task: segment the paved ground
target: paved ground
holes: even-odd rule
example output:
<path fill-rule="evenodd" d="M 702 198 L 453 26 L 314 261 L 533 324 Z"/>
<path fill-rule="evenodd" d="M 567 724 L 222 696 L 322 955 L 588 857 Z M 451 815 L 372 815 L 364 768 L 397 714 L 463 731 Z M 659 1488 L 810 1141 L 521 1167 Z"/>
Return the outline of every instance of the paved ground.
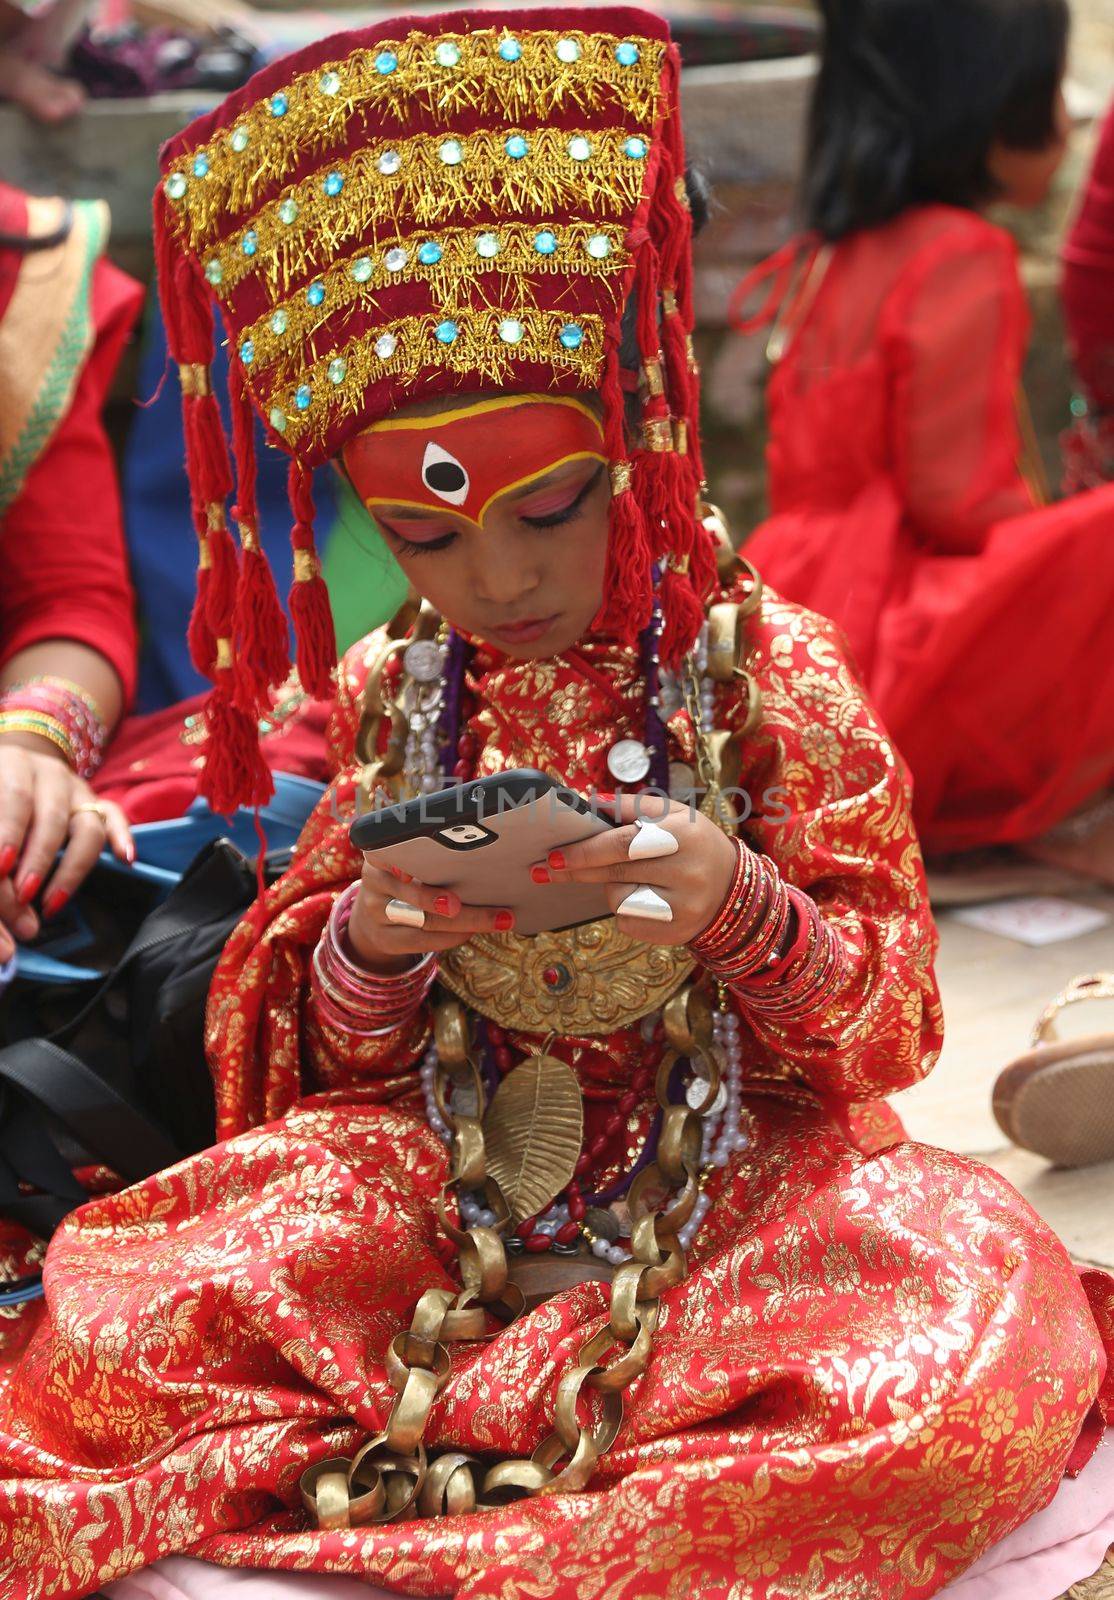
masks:
<path fill-rule="evenodd" d="M 995 1123 L 990 1107 L 991 1088 L 1000 1069 L 1028 1047 L 1030 1030 L 1045 1005 L 1074 975 L 1114 969 L 1114 922 L 1092 934 L 1036 949 L 966 926 L 945 910 L 937 912 L 942 944 L 938 972 L 945 1007 L 946 1043 L 938 1068 L 924 1083 L 896 1098 L 895 1103 L 913 1137 L 983 1159 L 1007 1176 L 1057 1231 L 1077 1259 L 1114 1268 L 1114 1162 L 1070 1172 L 1052 1170 L 1045 1161 L 1010 1146 Z M 1065 1017 L 1061 1033 L 1114 1030 L 1114 1002 L 1087 1002 Z M 1114 918 L 1114 890 L 1071 885 L 1056 884 L 1056 895 L 1107 910 Z"/>

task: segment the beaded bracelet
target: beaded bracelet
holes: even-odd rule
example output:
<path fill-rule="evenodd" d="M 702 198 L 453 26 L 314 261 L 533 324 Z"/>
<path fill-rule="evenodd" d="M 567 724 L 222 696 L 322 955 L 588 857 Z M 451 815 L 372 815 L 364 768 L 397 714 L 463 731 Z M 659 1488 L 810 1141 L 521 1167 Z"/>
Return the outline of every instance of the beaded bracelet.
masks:
<path fill-rule="evenodd" d="M 847 956 L 838 934 L 825 922 L 813 900 L 801 890 L 783 883 L 774 862 L 751 851 L 736 839 L 738 858 L 727 897 L 715 918 L 689 948 L 718 980 L 741 992 L 745 1005 L 775 1021 L 818 1008 L 843 978 Z M 784 945 L 794 916 L 796 924 L 788 948 Z"/>
<path fill-rule="evenodd" d="M 100 766 L 108 729 L 94 701 L 81 686 L 66 679 L 45 675 L 10 685 L 0 696 L 0 734 L 32 734 L 53 744 L 76 773 L 87 780 Z"/>
<path fill-rule="evenodd" d="M 316 948 L 311 965 L 311 992 L 320 1020 L 342 1032 L 364 1038 L 387 1034 L 412 1017 L 424 1000 L 438 973 L 437 957 L 432 952 L 399 974 L 384 975 L 371 972 L 352 956 L 346 931 L 360 886 L 354 884 L 339 896 Z"/>

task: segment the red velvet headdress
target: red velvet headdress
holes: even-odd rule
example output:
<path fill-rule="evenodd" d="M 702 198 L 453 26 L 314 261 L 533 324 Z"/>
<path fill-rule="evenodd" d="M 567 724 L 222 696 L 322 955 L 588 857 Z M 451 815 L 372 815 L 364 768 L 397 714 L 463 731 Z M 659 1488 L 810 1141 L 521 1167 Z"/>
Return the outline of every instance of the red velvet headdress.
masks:
<path fill-rule="evenodd" d="M 608 576 L 600 627 L 632 640 L 650 616 L 653 563 L 663 568 L 664 659 L 674 662 L 694 639 L 715 568 L 711 546 L 695 514 L 700 485 L 696 370 L 692 355 L 691 238 L 678 99 L 679 59 L 663 20 L 634 8 L 559 9 L 394 19 L 325 40 L 272 65 L 163 148 L 155 217 L 160 287 L 171 352 L 181 371 L 187 456 L 200 549 L 198 599 L 189 630 L 193 661 L 215 684 L 206 710 L 210 737 L 202 790 L 218 810 L 267 798 L 271 781 L 255 744 L 255 718 L 288 668 L 285 624 L 257 532 L 251 407 L 261 415 L 272 443 L 289 452 L 295 574 L 291 602 L 301 683 L 311 695 L 326 696 L 335 659 L 330 611 L 314 548 L 309 468 L 336 455 L 347 439 L 405 403 L 450 391 L 600 392 L 613 490 Z M 620 345 L 627 302 L 634 306 L 642 403 L 641 437 L 631 440 L 625 427 Z M 229 338 L 235 476 L 209 377 L 216 303 Z M 239 551 L 227 529 L 226 504 L 234 492 Z"/>

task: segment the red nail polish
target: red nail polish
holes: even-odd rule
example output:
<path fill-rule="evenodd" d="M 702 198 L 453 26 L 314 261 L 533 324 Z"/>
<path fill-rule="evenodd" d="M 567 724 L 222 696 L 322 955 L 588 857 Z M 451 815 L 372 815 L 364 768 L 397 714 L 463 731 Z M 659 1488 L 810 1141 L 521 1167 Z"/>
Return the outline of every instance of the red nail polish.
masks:
<path fill-rule="evenodd" d="M 448 916 L 451 911 L 451 901 L 449 896 L 444 894 L 438 896 L 435 900 L 434 905 L 434 909 L 437 914 L 444 916 Z"/>
<path fill-rule="evenodd" d="M 31 872 L 25 875 L 21 883 L 17 884 L 17 898 L 20 904 L 28 906 L 38 893 L 43 883 L 43 874 Z"/>
<path fill-rule="evenodd" d="M 547 859 L 549 867 L 555 870 L 563 870 L 566 864 L 564 854 L 559 850 L 554 850 L 549 853 Z"/>
<path fill-rule="evenodd" d="M 545 866 L 537 865 L 531 866 L 531 876 L 533 881 L 538 884 L 544 884 L 552 881 L 549 870 Z"/>
<path fill-rule="evenodd" d="M 512 930 L 514 923 L 514 915 L 509 911 L 498 911 L 494 918 L 494 927 L 496 931 L 504 932 Z"/>
<path fill-rule="evenodd" d="M 13 846 L 9 845 L 0 850 L 0 878 L 8 878 L 18 858 L 18 850 Z"/>
<path fill-rule="evenodd" d="M 58 914 L 70 900 L 71 896 L 70 891 L 58 889 L 51 892 L 44 902 L 43 909 L 44 920 L 50 920 Z"/>

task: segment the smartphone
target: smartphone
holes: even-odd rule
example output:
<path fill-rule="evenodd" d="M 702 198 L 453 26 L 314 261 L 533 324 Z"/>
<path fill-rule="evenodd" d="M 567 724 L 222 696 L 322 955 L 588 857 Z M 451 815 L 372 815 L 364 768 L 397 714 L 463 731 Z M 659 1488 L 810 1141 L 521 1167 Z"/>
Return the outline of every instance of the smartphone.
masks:
<path fill-rule="evenodd" d="M 616 826 L 614 819 L 596 810 L 587 800 L 538 771 L 518 768 L 360 815 L 350 828 L 351 843 L 378 864 L 400 868 L 425 885 L 452 890 L 466 905 L 506 907 L 515 914 L 515 933 L 528 936 L 569 927 L 612 915 L 604 884 L 535 884 L 530 875 L 531 865 L 544 861 L 550 850 L 565 848 Z"/>

